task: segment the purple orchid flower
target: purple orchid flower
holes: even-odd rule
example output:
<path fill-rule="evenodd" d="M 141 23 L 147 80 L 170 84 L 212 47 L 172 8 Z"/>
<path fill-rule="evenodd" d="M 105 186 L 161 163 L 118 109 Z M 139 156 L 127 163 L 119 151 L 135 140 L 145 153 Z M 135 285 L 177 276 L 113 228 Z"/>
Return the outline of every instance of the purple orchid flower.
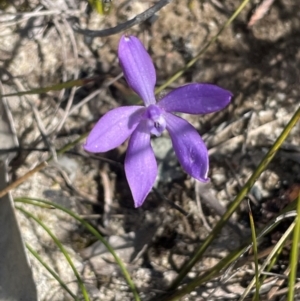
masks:
<path fill-rule="evenodd" d="M 179 112 L 193 114 L 205 114 L 219 111 L 228 105 L 232 97 L 230 92 L 212 84 L 193 83 L 182 86 L 172 91 L 156 103 L 154 91 L 156 80 L 156 74 L 152 60 L 140 40 L 133 36 L 122 36 L 119 44 L 118 53 L 119 60 L 128 84 L 142 99 L 146 106 L 133 106 L 121 107 L 111 110 L 102 117 L 91 131 L 84 146 L 85 150 L 93 153 L 106 152 L 120 145 L 131 135 L 125 160 L 125 172 L 133 196 L 135 207 L 141 206 L 154 185 L 157 174 L 157 165 L 150 141 L 151 134 L 159 137 L 165 129 L 169 132 L 176 155 L 183 168 L 189 175 L 198 180 L 204 182 L 208 181 L 209 162 L 207 149 L 203 141 L 193 126 L 183 119 L 173 114 L 173 112 Z"/>

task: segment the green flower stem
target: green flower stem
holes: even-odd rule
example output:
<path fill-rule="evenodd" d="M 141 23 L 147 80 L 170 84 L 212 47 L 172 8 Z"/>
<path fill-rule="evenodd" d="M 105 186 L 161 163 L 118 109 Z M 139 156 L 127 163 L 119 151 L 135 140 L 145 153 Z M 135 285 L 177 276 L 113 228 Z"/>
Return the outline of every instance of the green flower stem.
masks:
<path fill-rule="evenodd" d="M 218 236 L 224 226 L 230 217 L 235 211 L 241 203 L 254 184 L 257 179 L 266 168 L 273 158 L 287 137 L 294 126 L 300 119 L 300 106 L 293 116 L 271 148 L 260 163 L 252 175 L 236 197 L 215 227 L 200 247 L 196 251 L 190 260 L 184 265 L 179 274 L 170 287 L 169 290 L 173 290 L 177 288 L 177 287 L 186 275 L 201 258 L 214 239 Z"/>

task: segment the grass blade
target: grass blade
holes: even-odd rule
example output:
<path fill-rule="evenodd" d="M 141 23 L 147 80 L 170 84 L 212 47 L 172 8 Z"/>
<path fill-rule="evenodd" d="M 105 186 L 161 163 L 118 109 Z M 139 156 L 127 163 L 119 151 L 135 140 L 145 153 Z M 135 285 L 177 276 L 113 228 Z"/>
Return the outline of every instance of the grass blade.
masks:
<path fill-rule="evenodd" d="M 296 280 L 297 269 L 298 263 L 299 257 L 298 259 L 299 249 L 299 245 L 300 225 L 300 195 L 299 193 L 297 204 L 297 216 L 295 219 L 295 223 L 296 223 L 293 235 L 293 240 L 291 253 L 290 258 L 290 273 L 288 285 L 289 287 L 288 292 L 288 296 L 287 301 L 293 301 L 294 299 L 294 292 L 295 288 L 294 287 Z"/>
<path fill-rule="evenodd" d="M 76 277 L 81 290 L 85 301 L 89 301 L 90 299 L 84 284 L 80 276 L 71 259 L 68 253 L 65 249 L 61 243 L 48 227 L 39 219 L 34 216 L 34 215 L 22 208 L 18 206 L 16 206 L 16 210 L 17 209 L 25 215 L 32 219 L 40 225 L 47 233 L 52 239 L 63 254 L 68 262 L 74 273 Z"/>
<path fill-rule="evenodd" d="M 221 277 L 224 279 L 231 277 L 229 274 L 236 265 L 239 258 L 249 251 L 252 245 L 251 239 L 246 244 L 246 246 L 234 251 L 229 254 L 218 263 L 210 269 L 204 273 L 197 277 L 189 283 L 185 285 L 182 289 L 177 290 L 177 291 L 166 296 L 162 301 L 174 301 L 190 293 L 194 290 L 199 286 L 217 277 L 223 276 Z M 282 214 L 275 218 L 269 223 L 261 230 L 259 232 L 257 239 L 260 239 L 266 235 L 275 227 L 280 223 L 287 218 L 294 217 L 296 214 L 295 210 L 290 212 L 286 212 Z M 283 247 L 287 245 L 286 243 L 281 246 L 272 258 L 270 262 L 274 265 L 275 261 L 278 256 L 278 253 L 281 252 Z M 238 264 L 239 267 L 245 264 Z M 267 269 L 270 270 L 270 264 Z M 154 298 L 153 301 L 157 301 Z"/>
<path fill-rule="evenodd" d="M 28 250 L 40 263 L 44 268 L 48 270 L 48 271 L 59 283 L 69 294 L 74 300 L 79 301 L 79 300 L 76 295 L 74 295 L 63 281 L 56 273 L 56 272 L 49 267 L 47 263 L 43 261 L 43 260 L 35 250 L 27 243 L 25 243 L 25 245 Z"/>
<path fill-rule="evenodd" d="M 74 218 L 75 219 L 80 223 L 92 234 L 100 241 L 103 243 L 103 244 L 112 255 L 119 266 L 127 283 L 131 290 L 134 296 L 135 301 L 140 301 L 140 298 L 136 288 L 130 276 L 130 275 L 122 261 L 115 252 L 114 250 L 109 244 L 95 228 L 89 223 L 70 210 L 64 207 L 54 203 L 44 200 L 33 198 L 17 198 L 13 201 L 18 202 L 25 203 L 33 205 L 37 205 L 38 203 L 42 203 L 56 208 L 63 211 Z"/>
<path fill-rule="evenodd" d="M 225 213 L 215 227 L 202 244 L 196 251 L 191 259 L 184 265 L 179 274 L 170 287 L 169 290 L 175 290 L 182 280 L 197 262 L 198 262 L 214 239 L 215 239 L 222 229 L 230 217 L 238 207 L 252 187 L 257 179 L 266 168 L 272 160 L 279 149 L 289 134 L 292 129 L 299 120 L 300 118 L 300 106 L 291 119 L 266 155 L 265 156 L 247 182 L 233 201 Z"/>
<path fill-rule="evenodd" d="M 295 224 L 295 222 L 293 222 L 279 240 L 274 247 L 268 256 L 265 261 L 262 265 L 258 273 L 259 277 L 260 276 L 272 259 L 281 249 L 285 242 L 288 238 L 292 232 L 294 228 Z M 239 301 L 243 301 L 252 288 L 255 282 L 255 277 L 254 277 L 247 287 L 242 295 L 239 300 Z"/>
<path fill-rule="evenodd" d="M 2 95 L 2 97 L 20 96 L 27 95 L 41 94 L 46 93 L 50 91 L 59 91 L 63 89 L 71 88 L 77 86 L 82 86 L 90 82 L 92 82 L 96 80 L 95 78 L 89 78 L 87 79 L 80 79 L 68 81 L 63 83 L 57 84 L 51 86 L 33 89 L 26 91 L 22 91 L 14 93 L 6 94 Z"/>
<path fill-rule="evenodd" d="M 256 234 L 254 221 L 252 212 L 249 200 L 248 201 L 249 215 L 251 231 L 252 241 L 253 250 L 255 266 L 255 277 L 256 289 L 253 301 L 259 301 L 259 292 L 260 288 L 258 270 L 258 258 L 257 243 L 257 239 Z"/>
<path fill-rule="evenodd" d="M 178 71 L 172 76 L 162 85 L 156 89 L 155 94 L 159 93 L 185 73 L 188 69 L 194 65 L 197 61 L 206 51 L 218 38 L 222 33 L 234 20 L 241 12 L 248 3 L 251 0 L 243 0 L 242 2 L 232 15 L 225 23 L 218 32 L 201 50 L 198 54 L 181 69 Z"/>

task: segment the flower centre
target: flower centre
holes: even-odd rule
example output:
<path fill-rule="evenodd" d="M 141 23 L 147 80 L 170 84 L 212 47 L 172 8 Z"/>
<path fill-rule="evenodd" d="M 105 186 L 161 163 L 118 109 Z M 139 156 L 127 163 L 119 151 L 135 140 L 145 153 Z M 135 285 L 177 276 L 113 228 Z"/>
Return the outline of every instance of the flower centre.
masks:
<path fill-rule="evenodd" d="M 144 117 L 147 121 L 148 126 L 150 133 L 156 136 L 160 136 L 163 131 L 165 130 L 166 126 L 166 122 L 164 116 L 163 117 L 163 112 L 160 108 L 155 105 L 152 104 L 148 106 L 145 112 Z"/>

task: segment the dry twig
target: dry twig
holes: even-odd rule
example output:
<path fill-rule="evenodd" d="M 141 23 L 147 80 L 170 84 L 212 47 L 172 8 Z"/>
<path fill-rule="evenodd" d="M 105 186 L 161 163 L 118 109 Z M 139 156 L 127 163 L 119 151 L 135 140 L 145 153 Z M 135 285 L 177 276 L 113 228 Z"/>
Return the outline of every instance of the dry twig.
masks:
<path fill-rule="evenodd" d="M 160 0 L 160 1 L 142 13 L 134 17 L 134 18 L 123 23 L 111 28 L 98 31 L 91 30 L 87 30 L 81 29 L 76 23 L 73 27 L 73 29 L 77 32 L 86 36 L 93 37 L 93 38 L 98 37 L 104 37 L 112 35 L 119 33 L 145 21 L 151 17 L 157 12 L 172 1 L 173 0 Z"/>

